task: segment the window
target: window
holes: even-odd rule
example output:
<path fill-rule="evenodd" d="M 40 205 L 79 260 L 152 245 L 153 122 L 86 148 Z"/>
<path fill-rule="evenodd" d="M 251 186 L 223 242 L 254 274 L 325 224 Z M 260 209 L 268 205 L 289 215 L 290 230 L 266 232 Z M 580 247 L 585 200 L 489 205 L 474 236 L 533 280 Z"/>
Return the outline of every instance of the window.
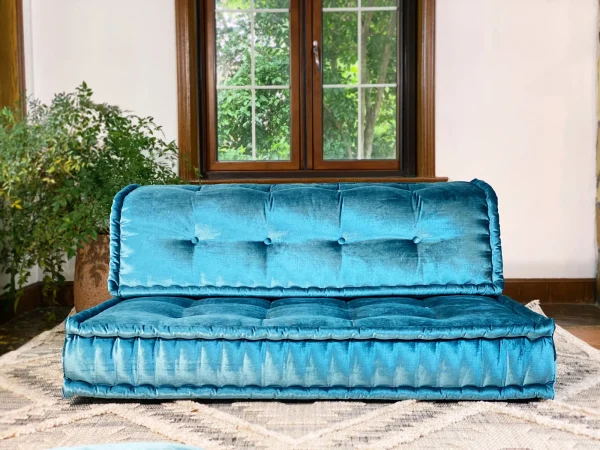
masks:
<path fill-rule="evenodd" d="M 215 124 L 207 129 L 207 162 L 209 171 L 230 170 L 292 170 L 300 168 L 300 130 L 299 118 L 300 96 L 299 11 L 298 0 L 207 0 L 206 5 L 206 64 L 207 82 L 205 90 L 209 123 Z"/>
<path fill-rule="evenodd" d="M 420 139 L 419 127 L 432 131 L 433 95 L 419 93 L 433 81 L 432 58 L 432 41 L 433 0 L 207 0 L 203 1 L 185 0 L 188 7 L 178 6 L 178 36 L 180 123 L 181 172 L 185 175 L 197 168 L 207 180 L 250 178 L 336 178 L 434 176 L 431 168 L 427 174 L 421 168 L 432 164 L 431 140 Z M 426 98 L 431 104 L 429 111 L 423 111 Z"/>
<path fill-rule="evenodd" d="M 416 71 L 414 56 L 416 49 L 414 27 L 406 26 L 407 23 L 415 23 L 416 1 L 380 0 L 324 0 L 317 7 L 313 19 L 316 30 L 313 44 L 316 63 L 322 45 L 322 67 L 316 69 L 313 85 L 313 116 L 315 169 L 338 169 L 355 167 L 398 170 L 402 167 L 399 156 L 401 152 L 414 153 L 414 146 L 400 135 L 403 103 L 409 108 L 414 105 L 410 97 L 414 95 L 416 86 L 414 77 L 404 76 Z M 407 123 L 407 130 L 414 130 L 414 123 Z M 407 117 L 415 117 L 416 111 L 410 110 Z M 412 167 L 405 167 L 405 173 L 412 173 Z M 408 64 L 400 64 L 405 54 Z"/>

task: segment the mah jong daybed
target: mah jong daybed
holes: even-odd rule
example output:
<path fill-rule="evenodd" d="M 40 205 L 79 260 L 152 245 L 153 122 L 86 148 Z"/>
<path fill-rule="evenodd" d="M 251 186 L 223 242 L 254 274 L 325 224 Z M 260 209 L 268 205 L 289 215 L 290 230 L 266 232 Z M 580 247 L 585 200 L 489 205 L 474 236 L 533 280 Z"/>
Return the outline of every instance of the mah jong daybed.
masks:
<path fill-rule="evenodd" d="M 481 400 L 553 398 L 555 377 L 554 322 L 501 295 L 503 287 L 502 259 L 496 195 L 483 181 L 420 184 L 370 183 L 260 185 L 128 186 L 115 197 L 111 218 L 111 250 L 109 288 L 115 298 L 67 319 L 64 352 L 64 395 L 132 399 L 216 398 L 231 399 L 465 399 Z"/>

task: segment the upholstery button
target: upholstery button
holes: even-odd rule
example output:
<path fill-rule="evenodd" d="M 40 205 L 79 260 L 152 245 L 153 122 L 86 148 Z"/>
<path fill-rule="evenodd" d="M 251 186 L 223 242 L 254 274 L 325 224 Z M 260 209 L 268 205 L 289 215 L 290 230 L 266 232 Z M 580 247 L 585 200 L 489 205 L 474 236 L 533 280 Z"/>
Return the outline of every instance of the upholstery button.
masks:
<path fill-rule="evenodd" d="M 417 236 L 416 235 L 413 239 L 413 241 L 415 244 L 419 244 L 422 240 L 423 239 Z"/>
<path fill-rule="evenodd" d="M 342 245 L 345 244 L 346 241 L 344 237 L 340 237 L 338 240 L 338 244 Z"/>
<path fill-rule="evenodd" d="M 194 245 L 199 243 L 199 239 L 198 237 L 194 237 L 191 239 L 191 243 L 194 244 Z"/>
<path fill-rule="evenodd" d="M 268 237 L 264 239 L 263 243 L 266 245 L 271 245 L 272 243 L 272 242 L 271 238 L 268 238 Z"/>

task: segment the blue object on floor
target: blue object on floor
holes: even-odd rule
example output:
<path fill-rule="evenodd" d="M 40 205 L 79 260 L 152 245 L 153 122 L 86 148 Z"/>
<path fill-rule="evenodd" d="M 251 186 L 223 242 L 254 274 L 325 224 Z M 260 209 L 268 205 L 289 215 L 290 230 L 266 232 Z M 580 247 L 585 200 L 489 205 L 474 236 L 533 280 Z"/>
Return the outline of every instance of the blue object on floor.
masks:
<path fill-rule="evenodd" d="M 503 284 L 502 265 L 496 196 L 483 181 L 430 184 L 383 184 L 245 185 L 127 187 L 115 199 L 111 221 L 111 273 L 108 285 L 116 298 L 67 319 L 64 353 L 64 396 L 153 399 L 158 398 L 353 399 L 426 399 L 497 400 L 553 397 L 555 376 L 554 322 L 501 295 Z"/>

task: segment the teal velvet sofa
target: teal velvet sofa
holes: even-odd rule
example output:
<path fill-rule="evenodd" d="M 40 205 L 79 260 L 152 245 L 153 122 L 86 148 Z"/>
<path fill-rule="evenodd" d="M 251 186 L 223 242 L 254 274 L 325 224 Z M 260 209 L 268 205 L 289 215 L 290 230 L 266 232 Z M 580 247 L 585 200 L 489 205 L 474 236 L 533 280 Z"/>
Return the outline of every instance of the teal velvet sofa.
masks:
<path fill-rule="evenodd" d="M 492 187 L 481 181 L 422 184 L 367 183 L 262 185 L 128 186 L 115 197 L 111 218 L 111 250 L 109 288 L 115 298 L 68 318 L 63 356 L 64 395 L 132 399 L 220 398 L 227 399 L 414 399 L 491 400 L 553 398 L 555 377 L 554 322 L 502 295 L 503 275 L 497 199 Z"/>

